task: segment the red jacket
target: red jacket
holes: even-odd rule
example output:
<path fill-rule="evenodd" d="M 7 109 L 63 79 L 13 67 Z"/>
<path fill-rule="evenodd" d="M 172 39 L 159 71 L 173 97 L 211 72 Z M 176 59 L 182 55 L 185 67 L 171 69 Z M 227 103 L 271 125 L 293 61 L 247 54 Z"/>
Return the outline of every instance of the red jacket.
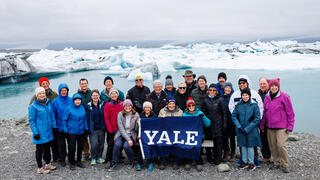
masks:
<path fill-rule="evenodd" d="M 105 104 L 104 111 L 104 117 L 107 131 L 110 133 L 112 133 L 118 131 L 117 116 L 120 111 L 122 111 L 123 107 L 122 102 L 120 99 L 118 102 L 111 101 Z"/>

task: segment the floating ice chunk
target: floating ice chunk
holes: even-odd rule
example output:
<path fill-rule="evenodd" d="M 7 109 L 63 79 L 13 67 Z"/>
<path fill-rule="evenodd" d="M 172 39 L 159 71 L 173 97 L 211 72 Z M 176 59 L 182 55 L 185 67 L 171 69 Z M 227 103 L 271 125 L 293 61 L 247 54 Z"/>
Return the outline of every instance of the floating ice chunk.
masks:
<path fill-rule="evenodd" d="M 149 72 L 143 73 L 140 69 L 136 69 L 132 71 L 131 71 L 128 77 L 127 76 L 127 80 L 132 81 L 134 81 L 135 75 L 138 73 L 142 73 L 143 77 L 145 81 L 151 81 L 153 80 L 153 76 L 151 72 Z"/>

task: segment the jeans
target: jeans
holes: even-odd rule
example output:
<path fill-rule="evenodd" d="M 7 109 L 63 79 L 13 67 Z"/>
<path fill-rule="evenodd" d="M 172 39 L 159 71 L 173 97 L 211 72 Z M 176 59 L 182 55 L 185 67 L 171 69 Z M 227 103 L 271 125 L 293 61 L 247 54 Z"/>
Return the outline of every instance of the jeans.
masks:
<path fill-rule="evenodd" d="M 81 158 L 83 147 L 84 139 L 84 135 L 82 134 L 68 134 L 68 159 L 70 164 L 75 164 L 75 153 L 77 149 L 77 162 L 81 162 Z"/>
<path fill-rule="evenodd" d="M 51 146 L 52 156 L 53 160 L 55 161 L 60 159 L 59 155 L 58 146 L 58 133 L 60 132 L 56 131 L 53 131 L 54 140 L 51 142 Z"/>
<path fill-rule="evenodd" d="M 67 134 L 63 132 L 58 132 L 57 140 L 58 142 L 57 141 L 58 145 L 59 159 L 61 161 L 65 161 L 66 155 L 66 146 Z"/>
<path fill-rule="evenodd" d="M 242 160 L 244 163 L 248 163 L 249 162 L 250 164 L 254 164 L 254 148 L 252 147 L 248 147 L 242 146 L 241 148 L 242 156 Z"/>
<path fill-rule="evenodd" d="M 97 159 L 102 158 L 102 155 L 104 147 L 105 136 L 105 132 L 101 130 L 94 130 L 94 132 L 93 133 L 89 135 L 91 148 L 91 155 L 92 159 Z"/>
<path fill-rule="evenodd" d="M 113 156 L 114 140 L 115 133 L 111 133 L 107 132 L 107 147 L 106 158 L 106 162 L 109 161 L 111 161 Z"/>
<path fill-rule="evenodd" d="M 113 162 L 119 162 L 119 159 L 122 148 L 124 149 L 128 158 L 130 162 L 133 162 L 134 158 L 134 153 L 132 148 L 129 144 L 128 141 L 121 136 L 119 136 L 115 141 L 114 147 L 113 150 Z M 139 158 L 138 160 L 140 164 L 142 161 L 141 153 L 139 153 Z"/>
<path fill-rule="evenodd" d="M 47 165 L 48 164 L 49 164 L 51 160 L 51 154 L 50 152 L 51 142 L 47 142 L 49 143 L 40 144 L 36 144 L 36 150 L 35 155 L 36 153 L 36 159 L 38 167 L 39 168 L 43 167 L 42 166 L 42 157 Z"/>

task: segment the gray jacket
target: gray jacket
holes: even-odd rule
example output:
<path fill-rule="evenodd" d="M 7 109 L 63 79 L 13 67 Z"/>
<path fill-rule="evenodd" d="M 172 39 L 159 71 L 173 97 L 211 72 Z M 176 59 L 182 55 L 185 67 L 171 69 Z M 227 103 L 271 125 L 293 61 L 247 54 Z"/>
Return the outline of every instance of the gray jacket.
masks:
<path fill-rule="evenodd" d="M 119 129 L 116 133 L 114 140 L 121 136 L 127 140 L 127 141 L 131 141 L 133 139 L 133 141 L 136 141 L 138 131 L 139 127 L 138 125 L 138 121 L 140 118 L 138 113 L 132 114 L 130 114 L 131 118 L 130 119 L 130 134 L 128 134 L 125 128 L 126 120 L 125 116 L 123 116 L 122 112 L 119 112 L 118 115 L 117 119 L 118 129 Z M 132 139 L 131 138 L 132 136 Z"/>

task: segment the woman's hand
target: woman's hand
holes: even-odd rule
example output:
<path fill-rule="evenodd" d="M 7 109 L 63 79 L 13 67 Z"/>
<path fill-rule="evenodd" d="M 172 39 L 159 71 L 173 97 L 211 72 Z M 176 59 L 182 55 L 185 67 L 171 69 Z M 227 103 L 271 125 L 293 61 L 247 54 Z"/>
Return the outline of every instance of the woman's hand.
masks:
<path fill-rule="evenodd" d="M 137 140 L 140 140 L 140 138 L 141 137 L 137 136 Z"/>
<path fill-rule="evenodd" d="M 164 114 L 160 117 L 165 118 L 167 116 Z"/>
<path fill-rule="evenodd" d="M 128 141 L 130 147 L 134 146 L 133 145 L 133 141 Z"/>

